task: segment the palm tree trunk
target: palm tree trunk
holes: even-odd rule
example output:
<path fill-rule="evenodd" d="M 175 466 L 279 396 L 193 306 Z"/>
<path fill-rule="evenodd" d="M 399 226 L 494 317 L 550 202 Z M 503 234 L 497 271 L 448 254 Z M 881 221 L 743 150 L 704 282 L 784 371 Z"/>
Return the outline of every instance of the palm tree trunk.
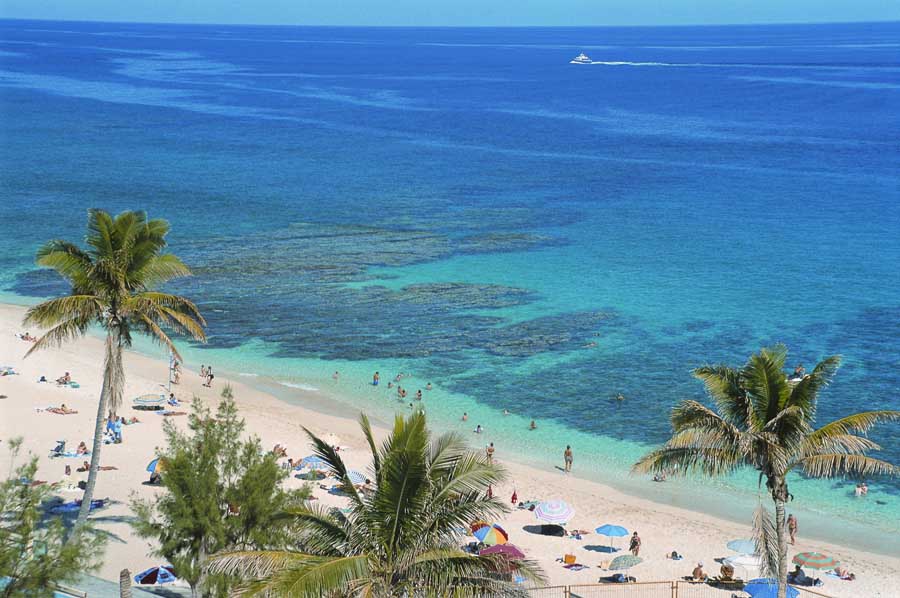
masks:
<path fill-rule="evenodd" d="M 129 569 L 126 568 L 120 571 L 119 588 L 119 598 L 132 598 L 132 594 L 131 577 Z"/>
<path fill-rule="evenodd" d="M 778 586 L 778 598 L 786 598 L 787 586 L 787 543 L 785 523 L 785 504 L 787 496 L 787 489 L 785 480 L 782 478 L 778 478 L 773 489 L 773 497 L 775 504 L 775 512 L 778 547 L 778 570 L 777 574 Z"/>
<path fill-rule="evenodd" d="M 95 424 L 89 474 L 75 526 L 76 530 L 82 526 L 86 521 L 90 512 L 90 508 L 100 464 L 100 453 L 103 445 L 104 427 L 107 417 L 107 412 L 110 396 L 116 388 L 121 388 L 123 384 L 122 351 L 120 334 L 117 327 L 110 327 L 106 339 L 104 376 Z"/>

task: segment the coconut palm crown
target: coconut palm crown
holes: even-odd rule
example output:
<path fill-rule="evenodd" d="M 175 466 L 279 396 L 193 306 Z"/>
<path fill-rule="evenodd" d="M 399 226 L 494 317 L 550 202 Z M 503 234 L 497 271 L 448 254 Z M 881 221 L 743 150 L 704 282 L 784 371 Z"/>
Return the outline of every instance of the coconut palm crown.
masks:
<path fill-rule="evenodd" d="M 71 286 L 69 294 L 40 303 L 27 310 L 25 323 L 39 327 L 45 331 L 28 353 L 59 345 L 82 336 L 94 325 L 106 332 L 103 382 L 98 406 L 89 476 L 78 518 L 79 526 L 87 517 L 100 461 L 104 423 L 108 413 L 115 414 L 121 406 L 125 378 L 122 360 L 122 350 L 131 346 L 133 333 L 142 333 L 165 346 L 180 360 L 180 356 L 166 329 L 199 340 L 205 340 L 205 321 L 194 304 L 186 298 L 153 290 L 169 280 L 190 275 L 190 271 L 175 255 L 163 253 L 170 225 L 164 220 L 148 220 L 144 212 L 127 211 L 114 217 L 104 211 L 93 209 L 89 211 L 86 249 L 65 240 L 50 240 L 37 252 L 37 265 L 55 269 Z"/>
<path fill-rule="evenodd" d="M 867 430 L 880 421 L 900 419 L 900 411 L 873 411 L 854 414 L 815 428 L 818 393 L 828 385 L 840 364 L 840 356 L 827 357 L 800 380 L 789 380 L 784 372 L 787 350 L 783 345 L 776 345 L 751 356 L 741 370 L 718 364 L 697 368 L 693 374 L 703 381 L 714 404 L 714 410 L 695 400 L 683 401 L 672 410 L 673 435 L 662 447 L 645 455 L 634 466 L 634 472 L 698 473 L 709 476 L 721 476 L 741 467 L 751 467 L 758 471 L 776 506 L 775 528 L 777 547 L 777 561 L 772 568 L 781 581 L 779 596 L 784 597 L 787 571 L 787 548 L 785 536 L 785 503 L 794 497 L 788 491 L 788 473 L 799 470 L 811 477 L 829 477 L 851 474 L 855 475 L 896 474 L 899 468 L 889 463 L 869 456 L 870 452 L 879 450 L 880 446 L 866 437 Z"/>
<path fill-rule="evenodd" d="M 512 569 L 529 580 L 540 581 L 543 577 L 533 561 L 510 562 L 501 556 L 477 556 L 459 548 L 468 525 L 477 520 L 490 520 L 507 509 L 501 502 L 486 496 L 486 489 L 504 478 L 502 471 L 468 449 L 460 437 L 453 433 L 431 438 L 423 414 L 415 414 L 405 419 L 397 416 L 390 436 L 377 448 L 367 417 L 361 416 L 361 426 L 371 450 L 371 491 L 359 491 L 350 480 L 347 468 L 337 451 L 308 431 L 317 455 L 327 463 L 328 472 L 340 480 L 339 489 L 350 498 L 349 512 L 309 505 L 285 514 L 296 530 L 296 546 L 264 552 L 226 552 L 212 557 L 211 571 L 235 575 L 244 580 L 243 592 L 252 595 L 304 597 L 481 596 L 524 596 L 524 590 L 503 577 Z"/>

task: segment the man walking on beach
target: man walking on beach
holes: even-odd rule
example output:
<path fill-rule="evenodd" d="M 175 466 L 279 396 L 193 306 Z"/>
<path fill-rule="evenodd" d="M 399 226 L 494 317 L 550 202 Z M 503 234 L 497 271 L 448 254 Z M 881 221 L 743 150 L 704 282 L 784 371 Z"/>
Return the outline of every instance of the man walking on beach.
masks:
<path fill-rule="evenodd" d="M 573 459 L 573 454 L 570 445 L 567 445 L 564 454 L 564 461 L 565 465 L 564 470 L 566 473 L 570 473 L 571 471 Z"/>
<path fill-rule="evenodd" d="M 495 449 L 492 441 L 487 448 L 486 446 L 486 457 L 488 466 L 493 464 L 493 457 Z"/>
<path fill-rule="evenodd" d="M 640 550 L 641 544 L 641 540 L 637 532 L 635 531 L 632 536 L 630 541 L 630 545 L 629 549 L 634 556 L 638 556 Z"/>

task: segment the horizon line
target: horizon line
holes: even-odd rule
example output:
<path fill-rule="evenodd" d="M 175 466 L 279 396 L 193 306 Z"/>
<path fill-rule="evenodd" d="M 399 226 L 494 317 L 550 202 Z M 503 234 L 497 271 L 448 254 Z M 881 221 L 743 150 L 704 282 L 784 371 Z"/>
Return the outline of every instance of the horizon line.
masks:
<path fill-rule="evenodd" d="M 814 26 L 880 24 L 900 23 L 900 18 L 890 18 L 882 20 L 838 21 L 786 21 L 782 22 L 714 23 L 635 24 L 597 25 L 537 25 L 533 24 L 511 25 L 404 25 L 381 24 L 377 25 L 351 24 L 319 24 L 311 25 L 296 23 L 269 23 L 265 22 L 227 23 L 208 21 L 153 21 L 119 20 L 69 19 L 58 19 L 35 17 L 7 17 L 0 15 L 0 21 L 28 21 L 70 23 L 84 23 L 130 25 L 214 26 L 251 27 L 281 27 L 387 29 L 560 29 L 623 28 L 670 28 L 725 27 L 795 26 L 799 25 Z"/>

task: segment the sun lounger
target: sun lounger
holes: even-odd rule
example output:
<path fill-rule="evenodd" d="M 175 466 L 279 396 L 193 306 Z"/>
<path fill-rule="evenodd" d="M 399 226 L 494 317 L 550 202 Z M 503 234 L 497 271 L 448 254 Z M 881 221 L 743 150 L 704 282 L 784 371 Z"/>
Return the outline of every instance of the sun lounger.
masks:
<path fill-rule="evenodd" d="M 153 394 L 146 394 L 133 399 L 132 407 L 137 410 L 158 411 L 163 409 L 166 402 L 165 396 Z"/>

